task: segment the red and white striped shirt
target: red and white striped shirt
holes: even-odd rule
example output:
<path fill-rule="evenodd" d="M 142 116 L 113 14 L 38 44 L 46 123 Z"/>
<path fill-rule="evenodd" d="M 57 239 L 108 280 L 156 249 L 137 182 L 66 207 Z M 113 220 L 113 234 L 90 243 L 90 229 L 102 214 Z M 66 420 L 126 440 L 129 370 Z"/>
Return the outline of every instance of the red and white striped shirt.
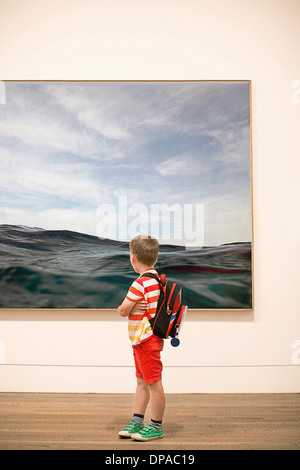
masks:
<path fill-rule="evenodd" d="M 128 334 L 133 346 L 136 345 L 148 339 L 153 334 L 152 329 L 147 316 L 154 317 L 156 312 L 157 305 L 160 293 L 160 287 L 157 281 L 154 278 L 140 277 L 134 281 L 127 294 L 126 298 L 134 302 L 139 302 L 142 300 L 146 300 L 148 304 L 148 309 L 145 313 L 137 312 L 131 313 L 128 318 Z M 150 272 L 156 274 L 158 277 L 158 274 L 154 268 L 151 268 L 144 273 Z"/>

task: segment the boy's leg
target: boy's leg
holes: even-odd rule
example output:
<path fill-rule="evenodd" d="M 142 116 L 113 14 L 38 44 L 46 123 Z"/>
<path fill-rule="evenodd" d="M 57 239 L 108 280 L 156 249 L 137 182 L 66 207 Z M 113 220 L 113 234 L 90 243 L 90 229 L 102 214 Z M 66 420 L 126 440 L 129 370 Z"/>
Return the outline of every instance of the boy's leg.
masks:
<path fill-rule="evenodd" d="M 160 353 L 163 347 L 162 339 L 152 336 L 152 338 L 143 344 L 143 346 L 135 349 L 135 355 L 137 370 L 137 377 L 143 377 L 144 383 L 140 382 L 142 385 L 140 394 L 137 394 L 137 403 L 136 410 L 144 410 L 139 412 L 144 413 L 149 400 L 149 391 L 150 389 L 151 403 L 151 420 L 150 424 L 137 433 L 133 433 L 131 437 L 138 440 L 148 440 L 163 437 L 162 423 L 165 407 L 165 396 L 163 386 L 161 381 L 162 365 L 160 357 Z M 147 392 L 145 386 L 149 387 Z M 142 399 L 144 393 L 144 401 Z"/>
<path fill-rule="evenodd" d="M 131 436 L 134 440 L 145 441 L 162 438 L 164 434 L 162 427 L 162 423 L 165 407 L 165 396 L 163 386 L 161 381 L 158 381 L 148 385 L 151 391 L 151 420 L 149 425 L 144 427 L 144 428 L 136 433 L 133 433 Z"/>
<path fill-rule="evenodd" d="M 151 392 L 151 416 L 153 420 L 158 421 L 162 421 L 164 413 L 165 407 L 165 398 L 164 389 L 161 381 L 153 383 L 149 385 Z"/>
<path fill-rule="evenodd" d="M 135 397 L 134 404 L 134 413 L 136 414 L 145 415 L 145 413 L 150 397 L 150 393 L 148 385 L 146 383 L 142 377 L 137 377 L 137 384 Z"/>
<path fill-rule="evenodd" d="M 132 434 L 140 431 L 144 426 L 144 416 L 150 397 L 150 391 L 148 386 L 142 377 L 137 377 L 137 384 L 135 397 L 134 404 L 134 414 L 131 422 L 122 430 L 117 434 L 121 437 L 126 438 L 130 438 Z"/>

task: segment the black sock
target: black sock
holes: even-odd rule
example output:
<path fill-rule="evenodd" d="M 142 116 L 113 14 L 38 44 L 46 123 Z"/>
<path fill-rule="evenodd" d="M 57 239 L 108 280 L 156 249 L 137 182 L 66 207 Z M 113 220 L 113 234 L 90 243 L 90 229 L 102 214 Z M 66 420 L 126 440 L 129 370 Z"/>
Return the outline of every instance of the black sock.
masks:
<path fill-rule="evenodd" d="M 152 426 L 158 430 L 160 431 L 162 428 L 162 420 L 160 421 L 152 419 L 151 420 L 150 422 L 151 426 Z"/>
<path fill-rule="evenodd" d="M 141 426 L 143 426 L 144 420 L 144 415 L 139 414 L 135 413 L 134 414 L 132 420 Z"/>

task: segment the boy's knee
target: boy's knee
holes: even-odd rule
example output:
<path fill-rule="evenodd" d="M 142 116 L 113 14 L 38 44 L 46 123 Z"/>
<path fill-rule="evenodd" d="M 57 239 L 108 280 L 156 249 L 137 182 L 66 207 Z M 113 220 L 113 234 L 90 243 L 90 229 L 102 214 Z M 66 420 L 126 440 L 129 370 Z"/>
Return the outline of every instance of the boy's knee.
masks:
<path fill-rule="evenodd" d="M 143 377 L 137 377 L 137 383 L 138 385 L 147 386 L 147 385 Z"/>
<path fill-rule="evenodd" d="M 152 383 L 149 384 L 150 389 L 157 389 L 162 387 L 162 382 L 163 381 L 159 380 L 157 381 L 156 381 Z"/>

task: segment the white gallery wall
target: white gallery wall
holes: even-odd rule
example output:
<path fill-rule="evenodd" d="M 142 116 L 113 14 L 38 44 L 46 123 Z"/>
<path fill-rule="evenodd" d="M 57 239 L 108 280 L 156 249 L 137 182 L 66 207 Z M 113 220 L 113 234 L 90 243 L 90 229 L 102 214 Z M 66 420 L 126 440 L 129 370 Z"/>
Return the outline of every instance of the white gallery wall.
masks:
<path fill-rule="evenodd" d="M 169 393 L 300 392 L 300 91 L 300 4 L 299 0 L 126 0 L 42 0 L 2 0 L 0 6 L 0 80 L 252 80 L 253 203 L 254 255 L 254 311 L 190 311 L 183 328 L 181 346 L 175 350 L 167 341 L 163 354 L 165 391 Z M 126 319 L 119 318 L 114 310 L 96 311 L 60 311 L 0 310 L 0 392 L 65 392 L 134 393 L 135 379 L 131 348 L 127 335 Z"/>

